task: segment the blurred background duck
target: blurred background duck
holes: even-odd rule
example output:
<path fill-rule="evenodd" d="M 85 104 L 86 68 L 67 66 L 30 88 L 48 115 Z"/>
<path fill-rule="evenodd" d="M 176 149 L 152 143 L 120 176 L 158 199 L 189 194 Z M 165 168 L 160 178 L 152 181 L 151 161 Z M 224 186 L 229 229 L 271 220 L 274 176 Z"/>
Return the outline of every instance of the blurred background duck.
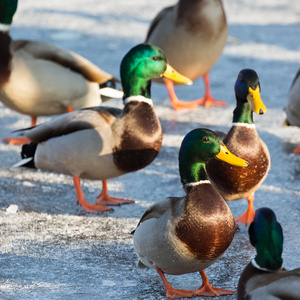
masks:
<path fill-rule="evenodd" d="M 249 236 L 251 244 L 256 248 L 256 256 L 245 268 L 240 277 L 237 292 L 237 300 L 243 300 L 280 299 L 285 300 L 289 299 L 293 300 L 300 299 L 300 268 L 288 271 L 282 268 L 283 234 L 281 225 L 277 220 L 274 212 L 268 208 L 261 208 L 256 211 L 254 220 L 249 227 Z"/>
<path fill-rule="evenodd" d="M 242 167 L 248 167 L 248 163 L 230 153 L 222 141 L 214 132 L 204 129 L 195 129 L 187 134 L 181 145 L 179 153 L 179 172 L 186 195 L 182 197 L 169 197 L 157 202 L 148 208 L 142 217 L 134 233 L 134 246 L 139 260 L 138 267 L 143 268 L 152 268 L 157 270 L 166 288 L 166 296 L 172 299 L 183 297 L 231 295 L 232 291 L 216 288 L 210 285 L 204 270 L 220 258 L 230 245 L 234 237 L 237 227 L 230 209 L 224 200 L 210 183 L 206 172 L 205 161 L 219 159 L 231 165 Z M 202 278 L 202 286 L 197 290 L 183 290 L 174 289 L 163 274 L 179 275 L 199 271 Z"/>
<path fill-rule="evenodd" d="M 205 94 L 203 98 L 189 102 L 179 101 L 175 93 L 173 81 L 164 80 L 171 99 L 171 103 L 174 109 L 187 108 L 194 108 L 199 105 L 212 106 L 226 106 L 225 102 L 214 99 L 211 95 L 209 77 L 209 72 L 219 58 L 226 44 L 228 33 L 226 18 L 221 0 L 179 0 L 174 6 L 168 7 L 159 12 L 152 22 L 147 35 L 146 41 L 160 47 L 164 50 L 171 65 L 182 74 L 194 80 L 203 76 L 205 87 Z"/>
<path fill-rule="evenodd" d="M 176 72 L 166 61 L 166 56 L 160 48 L 149 44 L 140 44 L 129 51 L 122 60 L 121 67 L 121 80 L 124 93 L 124 108 L 120 109 L 108 107 L 91 107 L 64 114 L 33 128 L 25 129 L 24 134 L 33 143 L 23 146 L 22 154 L 23 160 L 14 166 L 25 166 L 55 171 L 73 176 L 73 180 L 77 195 L 77 202 L 86 210 L 92 213 L 102 212 L 110 209 L 106 205 L 117 205 L 135 202 L 131 200 L 108 196 L 106 180 L 115 177 L 144 168 L 153 161 L 161 149 L 162 141 L 162 131 L 160 122 L 154 111 L 150 90 L 152 78 L 165 77 L 182 83 L 191 84 L 190 80 Z M 80 178 L 103 181 L 103 189 L 96 204 L 86 203 L 80 184 Z"/>
<path fill-rule="evenodd" d="M 290 88 L 287 105 L 285 109 L 287 117 L 286 118 L 285 125 L 290 126 L 296 126 L 300 127 L 300 68 L 294 79 Z M 296 154 L 300 154 L 300 146 L 298 146 L 292 151 Z"/>
<path fill-rule="evenodd" d="M 241 199 L 247 196 L 248 206 L 248 210 L 235 221 L 240 222 L 245 225 L 249 225 L 253 220 L 255 213 L 253 206 L 254 194 L 265 179 L 270 168 L 270 155 L 267 147 L 259 136 L 253 121 L 253 112 L 261 115 L 266 112 L 266 108 L 260 97 L 260 84 L 258 76 L 254 70 L 248 69 L 243 69 L 238 75 L 235 85 L 235 92 L 237 105 L 233 113 L 233 123 L 231 128 L 223 140 L 225 144 L 232 153 L 246 160 L 250 163 L 250 167 L 246 169 L 229 166 L 221 161 L 212 160 L 207 163 L 207 170 L 209 177 L 213 184 L 226 201 Z"/>
<path fill-rule="evenodd" d="M 62 49 L 53 45 L 37 41 L 21 40 L 12 40 L 9 34 L 10 26 L 18 4 L 18 0 L 0 0 L 0 101 L 8 107 L 20 113 L 31 116 L 32 121 L 31 126 L 36 125 L 36 120 L 38 116 L 46 116 L 60 114 L 84 107 L 97 106 L 101 104 L 101 94 L 104 96 L 121 98 L 123 93 L 113 88 L 118 80 L 110 74 L 103 71 L 86 59 L 77 54 L 67 50 Z M 4 142 L 15 144 L 22 144 L 29 141 L 25 138 L 16 139 L 12 138 L 5 138 Z"/>

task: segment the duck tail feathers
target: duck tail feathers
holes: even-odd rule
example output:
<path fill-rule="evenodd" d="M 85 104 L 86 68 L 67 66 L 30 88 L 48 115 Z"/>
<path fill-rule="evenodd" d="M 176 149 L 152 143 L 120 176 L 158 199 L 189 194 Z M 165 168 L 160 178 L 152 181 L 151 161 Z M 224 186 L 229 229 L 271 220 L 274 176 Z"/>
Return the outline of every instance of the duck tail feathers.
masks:
<path fill-rule="evenodd" d="M 31 168 L 35 168 L 34 161 L 33 162 L 33 157 L 29 157 L 31 158 L 27 158 L 23 159 L 12 166 L 12 168 L 27 167 Z"/>
<path fill-rule="evenodd" d="M 38 144 L 31 142 L 33 143 L 23 145 L 22 148 L 21 154 L 22 160 L 17 163 L 14 166 L 13 164 L 13 168 L 21 167 L 36 168 L 34 162 L 34 156 L 36 151 L 37 145 Z"/>

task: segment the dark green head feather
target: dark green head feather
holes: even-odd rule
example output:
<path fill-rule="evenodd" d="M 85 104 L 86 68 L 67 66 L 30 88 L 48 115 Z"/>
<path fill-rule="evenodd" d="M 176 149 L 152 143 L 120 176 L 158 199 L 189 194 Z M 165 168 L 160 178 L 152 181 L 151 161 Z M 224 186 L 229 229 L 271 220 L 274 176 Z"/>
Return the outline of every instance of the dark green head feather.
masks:
<path fill-rule="evenodd" d="M 16 0 L 0 0 L 0 24 L 3 24 L 10 25 L 12 22 L 13 17 L 17 9 L 18 1 Z"/>
<path fill-rule="evenodd" d="M 182 142 L 179 153 L 179 171 L 181 178 L 182 185 L 183 184 L 205 180 L 208 178 L 206 173 L 205 162 L 216 157 L 216 156 L 220 151 L 220 145 L 225 145 L 222 141 L 213 131 L 206 129 L 199 128 L 193 130 L 186 135 Z"/>
<path fill-rule="evenodd" d="M 124 93 L 124 98 L 135 95 L 141 95 L 151 99 L 150 91 L 151 79 L 158 78 L 163 74 L 167 67 L 167 61 L 166 57 L 164 53 L 160 48 L 153 45 L 144 43 L 145 44 L 140 44 L 134 47 L 126 54 L 121 63 L 120 71 L 122 84 Z"/>
<path fill-rule="evenodd" d="M 256 211 L 254 220 L 249 227 L 249 235 L 251 244 L 256 248 L 257 254 L 255 260 L 258 265 L 263 268 L 271 271 L 275 271 L 281 268 L 282 264 L 283 238 L 282 228 L 279 222 L 277 222 L 275 214 L 271 209 L 267 208 L 261 208 Z"/>

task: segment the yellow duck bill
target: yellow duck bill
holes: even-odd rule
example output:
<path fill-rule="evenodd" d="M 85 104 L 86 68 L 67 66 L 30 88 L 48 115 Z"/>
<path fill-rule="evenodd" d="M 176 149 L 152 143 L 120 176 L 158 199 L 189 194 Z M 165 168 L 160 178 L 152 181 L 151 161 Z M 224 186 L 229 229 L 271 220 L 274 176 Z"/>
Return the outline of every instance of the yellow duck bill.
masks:
<path fill-rule="evenodd" d="M 193 81 L 176 71 L 175 69 L 168 64 L 167 63 L 167 67 L 165 71 L 161 76 L 162 77 L 166 78 L 181 84 L 192 85 L 193 83 Z"/>
<path fill-rule="evenodd" d="M 249 92 L 247 96 L 247 100 L 251 107 L 254 112 L 258 114 L 264 114 L 266 111 L 267 110 L 260 96 L 260 89 L 258 85 L 257 87 L 254 91 L 250 86 L 249 88 Z"/>
<path fill-rule="evenodd" d="M 245 167 L 249 167 L 250 165 L 248 162 L 234 155 L 229 151 L 225 145 L 220 145 L 220 151 L 218 155 L 215 156 L 218 158 L 218 159 L 228 163 L 235 166 Z"/>

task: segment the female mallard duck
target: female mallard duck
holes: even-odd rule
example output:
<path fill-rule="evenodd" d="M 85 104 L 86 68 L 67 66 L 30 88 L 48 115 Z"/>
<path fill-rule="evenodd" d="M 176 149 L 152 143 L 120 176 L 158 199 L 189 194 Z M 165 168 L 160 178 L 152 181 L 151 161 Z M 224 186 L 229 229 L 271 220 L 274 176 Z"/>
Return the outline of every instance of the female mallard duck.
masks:
<path fill-rule="evenodd" d="M 171 298 L 192 297 L 197 295 L 210 296 L 232 294 L 234 292 L 212 287 L 209 283 L 204 270 L 216 261 L 227 249 L 230 245 L 237 228 L 232 213 L 224 200 L 208 180 L 206 171 L 205 162 L 215 158 L 222 160 L 232 165 L 247 167 L 248 163 L 230 153 L 222 141 L 214 132 L 204 129 L 195 129 L 186 135 L 181 145 L 179 153 L 179 172 L 186 195 L 182 197 L 169 197 L 158 202 L 147 209 L 134 232 L 134 247 L 139 259 L 139 267 L 155 268 L 163 281 L 167 292 L 166 296 Z M 178 275 L 193 272 L 200 272 L 204 284 L 197 290 L 182 290 L 174 289 L 166 279 L 164 274 Z"/>
<path fill-rule="evenodd" d="M 28 166 L 60 172 L 72 176 L 77 194 L 77 201 L 85 210 L 94 213 L 110 209 L 104 205 L 115 205 L 134 202 L 129 200 L 107 197 L 106 179 L 115 177 L 144 168 L 153 161 L 161 149 L 162 141 L 162 131 L 160 122 L 154 111 L 150 93 L 151 79 L 163 76 L 181 83 L 191 84 L 190 80 L 178 73 L 167 64 L 166 57 L 161 48 L 148 44 L 140 44 L 129 51 L 122 60 L 121 67 L 121 78 L 124 94 L 124 109 L 105 107 L 91 107 L 65 114 L 33 128 L 23 130 L 25 136 L 34 143 L 23 146 L 22 157 L 28 159 L 16 165 Z M 103 181 L 103 189 L 96 204 L 94 205 L 86 203 L 80 185 L 80 178 Z"/>
<path fill-rule="evenodd" d="M 244 169 L 229 166 L 223 162 L 215 161 L 209 161 L 207 164 L 207 170 L 209 177 L 213 184 L 224 198 L 226 201 L 241 199 L 247 196 L 248 208 L 246 212 L 236 220 L 236 221 L 248 226 L 253 220 L 255 214 L 253 206 L 254 194 L 266 177 L 270 167 L 270 157 L 268 149 L 264 142 L 260 138 L 255 127 L 253 120 L 253 111 L 259 114 L 266 113 L 266 108 L 261 99 L 260 94 L 260 83 L 256 72 L 250 69 L 243 69 L 239 74 L 235 84 L 235 90 L 237 105 L 233 113 L 233 124 L 230 130 L 223 140 L 225 144 L 232 153 L 247 160 L 250 164 L 250 168 Z"/>
<path fill-rule="evenodd" d="M 285 300 L 289 299 L 293 300 L 300 299 L 300 268 L 288 271 L 284 270 L 282 266 L 283 236 L 281 225 L 277 221 L 274 212 L 268 208 L 261 208 L 256 211 L 255 217 L 253 222 L 249 227 L 249 235 L 251 244 L 256 248 L 257 254 L 255 258 L 246 266 L 239 280 L 237 292 L 237 300 L 283 299 Z"/>
<path fill-rule="evenodd" d="M 171 64 L 181 73 L 194 80 L 203 75 L 205 86 L 205 96 L 201 99 L 190 102 L 185 102 L 179 101 L 174 91 L 173 81 L 165 80 L 166 86 L 170 95 L 172 105 L 174 109 L 187 108 L 193 108 L 199 105 L 213 106 L 211 105 L 225 106 L 225 102 L 215 100 L 211 95 L 209 80 L 209 72 L 220 56 L 226 43 L 228 34 L 228 30 L 226 18 L 221 0 L 179 0 L 176 5 L 163 9 L 153 20 L 147 35 L 146 41 L 162 48 L 165 52 Z"/>
<path fill-rule="evenodd" d="M 31 116 L 33 127 L 36 123 L 37 116 L 44 116 L 60 114 L 79 108 L 100 105 L 101 101 L 100 93 L 108 95 L 106 85 L 114 84 L 116 80 L 113 76 L 103 71 L 89 61 L 74 53 L 43 42 L 23 40 L 12 40 L 9 34 L 9 30 L 13 16 L 17 8 L 18 0 L 0 0 L 0 42 L 1 46 L 0 55 L 0 101 L 10 108 L 20 113 Z M 17 139 L 5 138 L 4 141 L 13 144 L 18 144 L 28 142 L 28 139 Z M 122 92 L 115 90 L 111 96 L 122 97 Z"/>
<path fill-rule="evenodd" d="M 287 125 L 296 126 L 300 127 L 300 68 L 299 70 L 295 77 L 293 81 L 289 92 L 288 103 L 285 109 L 286 111 L 287 118 L 286 119 L 286 123 Z M 300 154 L 300 146 L 298 146 L 292 151 L 296 154 Z"/>

